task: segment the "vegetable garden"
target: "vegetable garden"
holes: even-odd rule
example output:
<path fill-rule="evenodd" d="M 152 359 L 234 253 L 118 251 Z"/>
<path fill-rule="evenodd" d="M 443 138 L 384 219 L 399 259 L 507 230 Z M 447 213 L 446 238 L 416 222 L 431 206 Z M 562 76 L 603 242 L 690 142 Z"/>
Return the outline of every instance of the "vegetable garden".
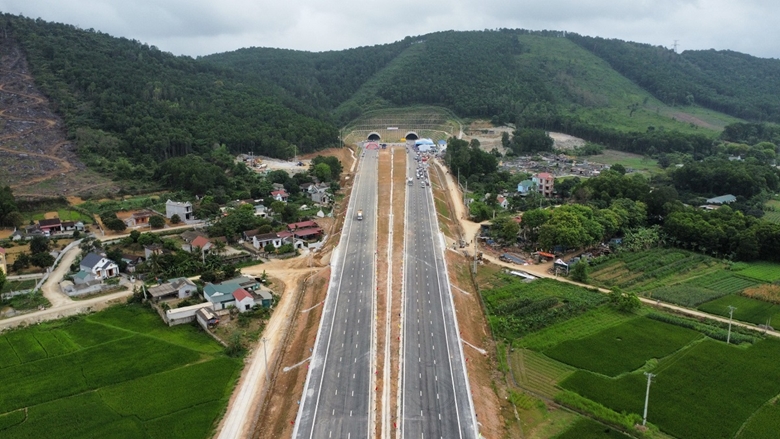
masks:
<path fill-rule="evenodd" d="M 152 311 L 139 306 L 127 305 L 112 308 L 97 314 L 52 322 L 14 331 L 0 336 L 0 372 L 4 377 L 0 386 L 0 436 L 38 439 L 51 437 L 184 438 L 208 437 L 225 406 L 240 369 L 241 361 L 224 356 L 221 346 L 193 326 L 166 327 Z"/>

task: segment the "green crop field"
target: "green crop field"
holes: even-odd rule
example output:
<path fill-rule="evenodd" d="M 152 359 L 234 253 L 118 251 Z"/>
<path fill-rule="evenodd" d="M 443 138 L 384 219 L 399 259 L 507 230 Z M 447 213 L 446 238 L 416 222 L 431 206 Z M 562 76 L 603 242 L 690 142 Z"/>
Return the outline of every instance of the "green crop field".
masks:
<path fill-rule="evenodd" d="M 591 269 L 590 280 L 593 284 L 608 288 L 618 286 L 624 290 L 644 294 L 655 289 L 684 282 L 690 279 L 719 271 L 725 268 L 724 264 L 710 257 L 685 250 L 657 248 L 642 252 L 625 252 L 613 257 L 596 260 Z"/>
<path fill-rule="evenodd" d="M 2 289 L 0 289 L 0 293 L 6 293 L 14 291 L 28 290 L 34 288 L 37 282 L 37 279 L 28 279 L 26 280 L 7 280 Z"/>
<path fill-rule="evenodd" d="M 661 361 L 652 372 L 657 375 L 651 387 L 648 421 L 660 427 L 663 431 L 679 438 L 694 439 L 733 438 L 741 426 L 768 401 L 780 393 L 780 382 L 777 378 L 777 366 L 780 362 L 780 340 L 766 339 L 745 348 L 706 339 L 690 348 Z M 614 379 L 584 371 L 577 371 L 562 382 L 562 387 L 575 392 L 619 412 L 642 414 L 647 379 L 640 373 L 633 373 Z M 756 428 L 763 428 L 763 423 Z"/>
<path fill-rule="evenodd" d="M 563 342 L 544 352 L 549 357 L 578 368 L 613 377 L 640 368 L 650 359 L 660 359 L 672 354 L 702 336 L 699 332 L 641 317 L 639 317 L 585 338 Z"/>
<path fill-rule="evenodd" d="M 515 340 L 526 334 L 574 317 L 598 306 L 607 300 L 605 295 L 574 285 L 560 282 L 550 279 L 541 279 L 528 283 L 515 279 L 511 279 L 501 287 L 481 291 L 489 313 L 488 318 L 495 335 L 498 339 Z"/>
<path fill-rule="evenodd" d="M 218 343 L 189 324 L 168 328 L 154 312 L 139 306 L 116 306 L 100 313 L 52 322 L 14 331 L 0 336 L 0 373 L 4 374 L 0 386 L 0 437 L 45 439 L 65 437 L 160 438 L 204 438 L 210 435 L 217 419 L 224 409 L 241 367 L 240 360 L 226 357 Z M 18 415 L 26 410 L 26 419 L 20 423 Z"/>
<path fill-rule="evenodd" d="M 563 433 L 554 437 L 554 439 L 629 439 L 629 437 L 618 431 L 590 419 L 580 419 Z"/>
<path fill-rule="evenodd" d="M 759 280 L 765 282 L 772 282 L 780 280 L 780 264 L 768 262 L 761 261 L 757 262 L 753 262 L 747 263 L 748 267 L 740 270 L 737 272 L 742 276 L 743 276 Z"/>
<path fill-rule="evenodd" d="M 740 439 L 776 439 L 780 430 L 780 405 L 776 399 L 771 402 L 763 406 L 747 423 L 742 431 L 737 437 Z"/>
<path fill-rule="evenodd" d="M 661 172 L 661 169 L 658 165 L 656 160 L 645 156 L 614 150 L 605 150 L 602 154 L 590 156 L 586 159 L 591 162 L 613 165 L 614 164 L 620 164 L 627 168 L 631 168 L 638 171 L 653 173 Z"/>
<path fill-rule="evenodd" d="M 695 307 L 703 303 L 731 294 L 736 294 L 747 288 L 758 285 L 758 281 L 734 273 L 726 270 L 721 270 L 692 278 L 682 283 L 658 288 L 651 292 L 650 297 L 668 302 L 690 307 Z"/>
<path fill-rule="evenodd" d="M 702 304 L 698 309 L 707 313 L 729 317 L 729 311 L 728 306 L 735 306 L 733 318 L 737 320 L 758 324 L 766 324 L 769 319 L 776 323 L 780 323 L 780 305 L 774 304 L 751 298 L 738 295 L 730 295 Z"/>
<path fill-rule="evenodd" d="M 517 345 L 540 352 L 550 348 L 562 342 L 578 338 L 582 338 L 599 333 L 603 330 L 614 327 L 632 319 L 633 315 L 620 312 L 611 307 L 602 306 L 570 319 L 527 335 L 516 341 Z"/>

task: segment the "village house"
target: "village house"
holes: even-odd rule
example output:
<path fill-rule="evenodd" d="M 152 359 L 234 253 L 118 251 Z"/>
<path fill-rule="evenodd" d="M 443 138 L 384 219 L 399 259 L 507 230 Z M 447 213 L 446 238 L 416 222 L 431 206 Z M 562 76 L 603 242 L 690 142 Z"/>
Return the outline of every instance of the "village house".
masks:
<path fill-rule="evenodd" d="M 149 219 L 156 214 L 154 211 L 148 210 L 140 210 L 142 211 L 135 212 L 128 218 L 124 220 L 125 224 L 129 227 L 137 227 L 144 226 L 149 224 Z"/>
<path fill-rule="evenodd" d="M 502 195 L 498 195 L 496 199 L 499 206 L 504 209 L 508 209 L 509 203 L 507 199 L 507 198 Z"/>
<path fill-rule="evenodd" d="M 276 234 L 278 233 L 270 233 L 253 235 L 251 238 L 252 240 L 252 245 L 257 249 L 262 250 L 266 245 L 271 244 L 276 248 L 283 246 L 282 239 Z"/>
<path fill-rule="evenodd" d="M 306 186 L 305 191 L 307 195 L 314 203 L 321 204 L 328 204 L 330 201 L 330 195 L 326 192 L 329 190 L 330 186 L 324 183 L 318 184 L 310 184 Z"/>
<path fill-rule="evenodd" d="M 517 184 L 517 191 L 521 196 L 525 196 L 534 191 L 535 191 L 536 187 L 535 183 L 531 179 L 526 179 Z"/>
<path fill-rule="evenodd" d="M 213 304 L 214 310 L 220 310 L 235 306 L 241 313 L 251 309 L 256 304 L 265 307 L 270 307 L 273 302 L 273 297 L 268 291 L 263 289 L 259 282 L 247 277 L 241 276 L 236 278 L 224 281 L 216 284 L 208 283 L 204 286 L 203 293 L 206 300 Z"/>
<path fill-rule="evenodd" d="M 268 215 L 267 209 L 264 205 L 260 204 L 254 206 L 255 211 L 253 215 L 258 216 L 262 218 L 266 218 Z"/>
<path fill-rule="evenodd" d="M 105 279 L 115 277 L 119 275 L 119 269 L 117 264 L 110 259 L 95 253 L 88 253 L 82 260 L 80 263 L 80 271 L 91 274 L 96 279 Z"/>
<path fill-rule="evenodd" d="M 65 221 L 60 224 L 62 225 L 61 226 L 63 231 L 77 231 L 82 232 L 85 228 L 84 223 L 80 221 L 76 222 L 72 221 Z"/>
<path fill-rule="evenodd" d="M 152 255 L 162 255 L 164 250 L 162 245 L 160 244 L 152 244 L 144 246 L 144 258 L 148 260 Z"/>
<path fill-rule="evenodd" d="M 281 189 L 282 190 L 271 191 L 271 195 L 275 201 L 281 201 L 285 203 L 288 201 L 289 196 L 285 190 Z"/>
<path fill-rule="evenodd" d="M 174 299 L 183 299 L 191 297 L 195 293 L 197 292 L 197 286 L 189 279 L 181 277 L 181 278 L 170 279 L 166 282 L 148 289 L 148 293 L 155 302 Z"/>
<path fill-rule="evenodd" d="M 294 223 L 292 223 L 287 225 L 288 232 L 292 232 L 293 236 L 300 239 L 309 240 L 317 239 L 322 235 L 323 231 L 316 222 L 310 220 Z"/>
<path fill-rule="evenodd" d="M 166 202 L 166 218 L 171 219 L 173 215 L 178 215 L 182 221 L 194 220 L 192 204 L 189 202 L 176 202 L 169 199 Z"/>
<path fill-rule="evenodd" d="M 53 218 L 51 219 L 47 219 L 39 220 L 38 224 L 38 228 L 43 234 L 47 236 L 51 234 L 57 233 L 62 231 L 62 226 L 60 218 Z"/>
<path fill-rule="evenodd" d="M 203 236 L 199 236 L 192 240 L 190 244 L 189 252 L 195 252 L 197 248 L 204 255 L 209 253 L 213 246 L 212 242 L 207 238 Z"/>
<path fill-rule="evenodd" d="M 552 197 L 554 190 L 554 177 L 552 174 L 545 172 L 540 173 L 536 174 L 532 177 L 532 181 L 536 184 L 537 189 L 543 196 L 548 197 Z"/>

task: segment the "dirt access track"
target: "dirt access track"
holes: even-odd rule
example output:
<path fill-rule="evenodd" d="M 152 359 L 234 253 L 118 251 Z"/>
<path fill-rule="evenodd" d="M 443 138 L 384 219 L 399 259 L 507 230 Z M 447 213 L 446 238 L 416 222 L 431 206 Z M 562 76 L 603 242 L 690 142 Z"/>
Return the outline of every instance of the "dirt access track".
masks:
<path fill-rule="evenodd" d="M 105 191 L 111 187 L 110 181 L 98 176 L 76 158 L 75 147 L 66 139 L 63 121 L 52 110 L 49 101 L 36 87 L 22 52 L 12 39 L 0 39 L 0 164 L 0 186 L 9 185 L 17 198 L 36 198 L 82 194 L 98 189 Z"/>

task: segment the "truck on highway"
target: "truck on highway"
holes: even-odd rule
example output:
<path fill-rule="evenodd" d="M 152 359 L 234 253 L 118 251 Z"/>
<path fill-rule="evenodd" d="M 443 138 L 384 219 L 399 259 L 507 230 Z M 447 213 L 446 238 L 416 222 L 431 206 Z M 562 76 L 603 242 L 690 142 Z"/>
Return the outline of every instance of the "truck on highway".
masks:
<path fill-rule="evenodd" d="M 363 212 L 362 210 L 358 210 L 357 215 L 357 220 L 362 220 L 363 218 Z"/>
<path fill-rule="evenodd" d="M 409 186 L 413 185 L 413 180 L 410 176 L 407 181 L 407 183 Z"/>

